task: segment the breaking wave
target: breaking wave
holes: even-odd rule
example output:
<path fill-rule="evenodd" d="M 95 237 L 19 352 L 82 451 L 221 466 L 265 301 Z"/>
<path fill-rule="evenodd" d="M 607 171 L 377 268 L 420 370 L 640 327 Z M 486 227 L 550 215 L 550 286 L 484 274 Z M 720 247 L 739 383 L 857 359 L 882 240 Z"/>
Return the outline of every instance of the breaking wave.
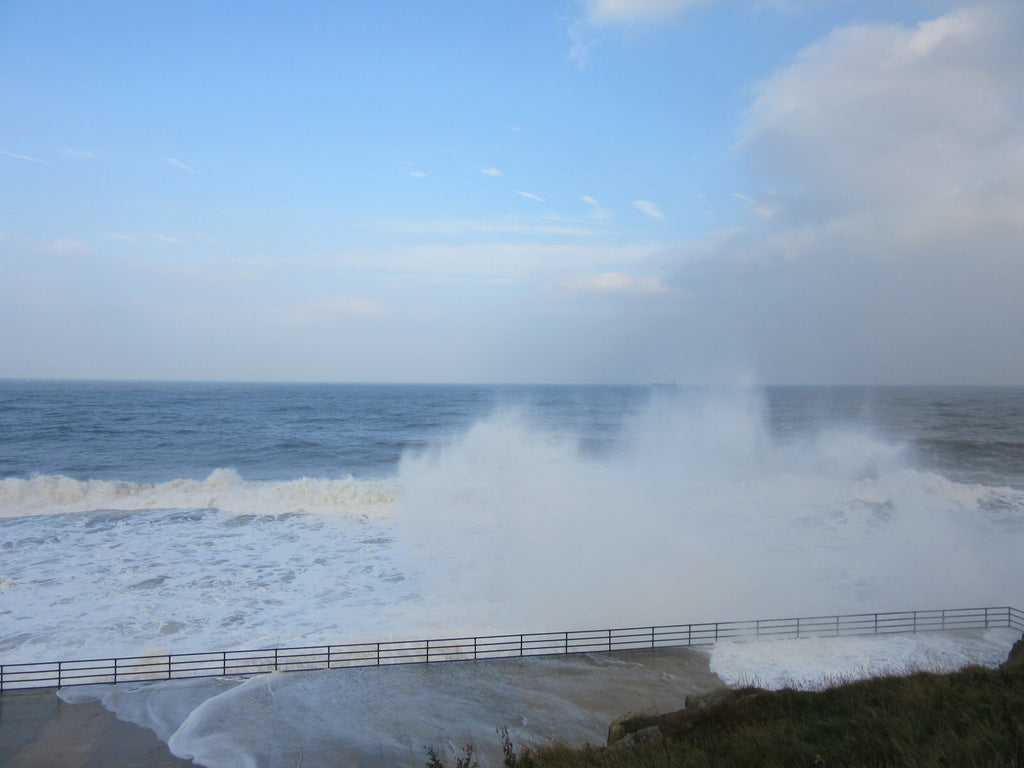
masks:
<path fill-rule="evenodd" d="M 352 479 L 317 479 L 305 477 L 281 482 L 246 482 L 233 469 L 217 469 L 204 480 L 179 479 L 156 484 L 95 480 L 80 481 L 61 475 L 41 475 L 30 479 L 8 478 L 0 481 L 0 517 L 6 518 L 39 515 L 77 513 L 101 510 L 122 511 L 165 509 L 213 509 L 236 514 L 339 513 L 379 517 L 389 515 L 397 497 L 396 486 L 385 482 L 365 482 Z"/>
<path fill-rule="evenodd" d="M 1021 603 L 1018 549 L 1024 545 L 1024 493 L 1011 488 L 959 483 L 913 465 L 905 446 L 855 427 L 828 427 L 783 439 L 768 429 L 760 400 L 748 392 L 725 397 L 656 400 L 633 420 L 614 455 L 589 456 L 575 437 L 545 430 L 515 410 L 500 411 L 443 445 L 405 458 L 399 470 L 403 491 L 395 517 L 429 593 L 448 596 L 447 605 L 476 605 L 474 617 L 502 631 L 646 625 L 659 623 L 963 605 Z"/>

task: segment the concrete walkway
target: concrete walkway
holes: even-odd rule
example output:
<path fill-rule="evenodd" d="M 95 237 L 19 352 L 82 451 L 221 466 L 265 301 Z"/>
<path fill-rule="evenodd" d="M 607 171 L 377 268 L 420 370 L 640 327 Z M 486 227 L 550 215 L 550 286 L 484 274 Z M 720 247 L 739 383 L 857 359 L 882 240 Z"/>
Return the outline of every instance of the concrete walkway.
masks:
<path fill-rule="evenodd" d="M 0 768 L 177 768 L 181 766 L 195 766 L 192 762 L 176 758 L 152 731 L 118 719 L 98 702 L 67 704 L 58 698 L 54 689 L 42 691 L 12 692 L 0 695 Z"/>

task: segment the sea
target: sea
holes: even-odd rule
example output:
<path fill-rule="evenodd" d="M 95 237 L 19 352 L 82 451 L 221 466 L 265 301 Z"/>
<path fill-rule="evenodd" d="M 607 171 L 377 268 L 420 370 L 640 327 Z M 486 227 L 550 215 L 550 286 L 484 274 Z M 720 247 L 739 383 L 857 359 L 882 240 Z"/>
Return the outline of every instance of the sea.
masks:
<path fill-rule="evenodd" d="M 568 386 L 178 383 L 0 380 L 0 663 L 654 625 L 900 610 L 1024 605 L 1024 388 Z M 1015 638 L 1004 629 L 979 636 L 724 644 L 696 660 L 577 658 L 488 667 L 487 677 L 463 678 L 466 668 L 346 671 L 346 678 L 310 675 L 68 692 L 69 701 L 95 695 L 122 716 L 152 727 L 177 753 L 208 765 L 328 765 L 351 733 L 362 733 L 350 764 L 424 765 L 424 744 L 457 744 L 506 724 L 524 742 L 600 740 L 607 723 L 587 724 L 587 712 L 672 705 L 680 691 L 664 681 L 684 677 L 696 689 L 720 682 L 803 687 L 889 670 L 999 663 Z M 230 734 L 228 711 L 252 728 L 257 710 L 276 724 L 274 740 Z M 526 713 L 555 703 L 575 731 L 548 732 Z M 639 703 L 610 698 L 584 679 L 637 688 L 640 677 L 650 684 Z M 310 702 L 327 698 L 344 707 L 310 737 Z M 441 690 L 449 691 L 450 708 L 436 704 Z M 408 730 L 411 710 L 424 728 Z"/>

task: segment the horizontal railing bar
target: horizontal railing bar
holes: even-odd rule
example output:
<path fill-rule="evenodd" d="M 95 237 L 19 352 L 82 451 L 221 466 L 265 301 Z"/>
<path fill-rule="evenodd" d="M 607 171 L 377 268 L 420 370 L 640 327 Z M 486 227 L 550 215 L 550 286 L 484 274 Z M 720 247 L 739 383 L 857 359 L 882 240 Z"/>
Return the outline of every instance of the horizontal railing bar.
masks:
<path fill-rule="evenodd" d="M 273 670 L 290 671 L 483 659 L 588 653 L 630 649 L 712 645 L 720 640 L 787 637 L 879 635 L 930 631 L 1006 627 L 1024 631 L 1024 612 L 1012 606 L 944 609 L 762 619 L 653 626 L 428 639 L 171 654 L 0 665 L 0 690 L 119 682 L 233 676 L 264 673 Z"/>

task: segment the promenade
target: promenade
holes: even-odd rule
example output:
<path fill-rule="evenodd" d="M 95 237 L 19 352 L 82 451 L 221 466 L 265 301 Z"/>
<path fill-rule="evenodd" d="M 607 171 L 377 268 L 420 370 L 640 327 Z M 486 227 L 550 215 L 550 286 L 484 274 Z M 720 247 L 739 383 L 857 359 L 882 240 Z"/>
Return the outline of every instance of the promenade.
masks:
<path fill-rule="evenodd" d="M 0 695 L 0 767 L 5 768 L 176 768 L 195 765 L 190 761 L 174 757 L 165 744 L 150 730 L 122 721 L 96 701 L 80 704 L 68 704 L 59 700 L 54 689 L 11 692 Z"/>

